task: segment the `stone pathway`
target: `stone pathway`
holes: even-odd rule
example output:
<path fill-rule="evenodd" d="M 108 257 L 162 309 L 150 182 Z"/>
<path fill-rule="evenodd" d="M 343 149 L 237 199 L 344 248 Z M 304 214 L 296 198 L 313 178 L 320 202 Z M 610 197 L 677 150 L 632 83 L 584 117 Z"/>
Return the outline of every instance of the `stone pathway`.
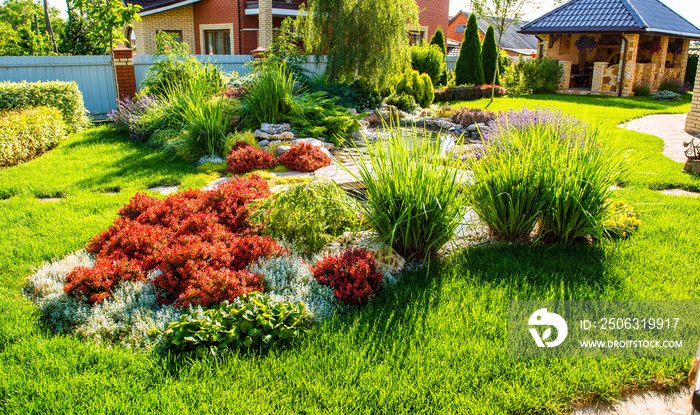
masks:
<path fill-rule="evenodd" d="M 668 158 L 684 164 L 687 158 L 684 153 L 685 149 L 683 143 L 690 141 L 693 136 L 685 131 L 685 125 L 687 114 L 656 114 L 642 117 L 617 126 L 625 129 L 653 135 L 663 139 L 665 143 L 663 153 Z"/>
<path fill-rule="evenodd" d="M 680 189 L 666 189 L 659 192 L 666 195 L 675 196 L 683 196 L 696 197 L 700 196 L 700 193 L 691 192 Z"/>
<path fill-rule="evenodd" d="M 676 393 L 668 394 L 655 391 L 636 392 L 630 395 L 613 405 L 585 406 L 577 409 L 570 414 L 572 415 L 659 415 L 663 414 L 670 415 L 682 415 L 691 414 L 691 407 L 689 403 L 690 390 L 686 389 Z"/>

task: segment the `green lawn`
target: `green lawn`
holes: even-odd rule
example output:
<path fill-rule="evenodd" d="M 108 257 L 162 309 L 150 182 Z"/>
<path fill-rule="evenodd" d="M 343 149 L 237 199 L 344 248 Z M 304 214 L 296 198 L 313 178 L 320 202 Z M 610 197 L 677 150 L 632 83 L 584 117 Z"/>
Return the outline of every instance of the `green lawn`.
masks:
<path fill-rule="evenodd" d="M 105 348 L 68 336 L 51 336 L 33 305 L 19 294 L 24 280 L 40 263 L 82 248 L 92 235 L 109 226 L 121 204 L 136 192 L 158 183 L 203 184 L 207 178 L 196 174 L 190 164 L 165 164 L 145 145 L 121 141 L 104 127 L 73 137 L 51 152 L 24 165 L 0 170 L 0 222 L 0 413 L 120 413 L 388 414 L 417 413 L 524 414 L 562 414 L 585 400 L 608 401 L 635 387 L 667 388 L 684 383 L 691 359 L 543 359 L 509 358 L 506 348 L 507 299 L 696 299 L 700 294 L 700 272 L 697 268 L 697 236 L 700 232 L 700 199 L 665 196 L 653 189 L 675 187 L 700 190 L 700 179 L 680 173 L 682 165 L 661 157 L 662 141 L 654 137 L 615 129 L 615 124 L 649 113 L 689 111 L 689 98 L 681 103 L 659 103 L 644 99 L 535 96 L 497 99 L 492 109 L 553 106 L 610 129 L 610 144 L 618 148 L 635 150 L 637 161 L 621 197 L 636 204 L 645 222 L 633 239 L 598 246 L 550 247 L 496 246 L 467 249 L 424 271 L 408 274 L 403 282 L 363 309 L 317 327 L 293 345 L 274 349 L 264 356 L 232 356 L 183 363 L 176 368 L 144 352 Z M 64 195 L 61 202 L 40 202 L 35 196 Z M 485 107 L 485 99 L 468 105 Z"/>

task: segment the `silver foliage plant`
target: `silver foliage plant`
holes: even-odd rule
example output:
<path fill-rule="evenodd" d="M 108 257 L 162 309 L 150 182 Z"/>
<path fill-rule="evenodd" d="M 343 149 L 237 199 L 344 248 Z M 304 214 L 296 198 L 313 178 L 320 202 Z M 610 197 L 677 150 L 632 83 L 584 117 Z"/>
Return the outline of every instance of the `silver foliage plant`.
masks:
<path fill-rule="evenodd" d="M 150 348 L 159 340 L 149 338 L 148 331 L 155 327 L 162 331 L 173 321 L 177 321 L 182 313 L 173 307 L 160 305 L 157 301 L 155 287 L 149 282 L 123 282 L 116 287 L 110 297 L 95 305 L 86 304 L 67 296 L 63 290 L 66 275 L 77 266 L 94 267 L 94 259 L 84 251 L 78 251 L 59 261 L 45 264 L 33 275 L 29 277 L 25 292 L 38 306 L 55 331 L 61 333 L 73 333 L 96 342 L 109 345 L 116 344 L 129 348 Z"/>

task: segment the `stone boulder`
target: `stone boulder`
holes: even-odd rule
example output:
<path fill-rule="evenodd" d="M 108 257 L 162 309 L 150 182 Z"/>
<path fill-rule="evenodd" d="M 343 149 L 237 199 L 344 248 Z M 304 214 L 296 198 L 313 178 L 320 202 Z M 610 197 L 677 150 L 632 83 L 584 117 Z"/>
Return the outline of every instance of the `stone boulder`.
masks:
<path fill-rule="evenodd" d="M 282 145 L 278 146 L 277 146 L 275 150 L 276 156 L 280 157 L 281 156 L 287 151 L 291 149 L 291 146 L 287 146 Z"/>

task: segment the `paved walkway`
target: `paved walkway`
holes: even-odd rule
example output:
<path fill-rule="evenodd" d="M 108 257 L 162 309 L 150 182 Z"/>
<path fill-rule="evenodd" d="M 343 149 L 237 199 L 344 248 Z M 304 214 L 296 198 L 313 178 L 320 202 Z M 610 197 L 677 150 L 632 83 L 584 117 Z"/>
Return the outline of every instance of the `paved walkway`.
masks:
<path fill-rule="evenodd" d="M 673 160 L 684 164 L 687 158 L 684 153 L 685 149 L 683 143 L 691 140 L 692 135 L 684 131 L 687 114 L 656 114 L 639 118 L 620 125 L 618 127 L 634 131 L 650 134 L 663 139 L 665 143 L 663 151 L 663 154 Z"/>
<path fill-rule="evenodd" d="M 637 392 L 630 395 L 616 404 L 611 406 L 602 406 L 598 407 L 590 406 L 579 408 L 572 413 L 572 415 L 681 415 L 686 415 L 690 413 L 691 409 L 689 402 L 690 391 L 688 389 L 670 395 L 655 391 L 649 392 Z"/>

